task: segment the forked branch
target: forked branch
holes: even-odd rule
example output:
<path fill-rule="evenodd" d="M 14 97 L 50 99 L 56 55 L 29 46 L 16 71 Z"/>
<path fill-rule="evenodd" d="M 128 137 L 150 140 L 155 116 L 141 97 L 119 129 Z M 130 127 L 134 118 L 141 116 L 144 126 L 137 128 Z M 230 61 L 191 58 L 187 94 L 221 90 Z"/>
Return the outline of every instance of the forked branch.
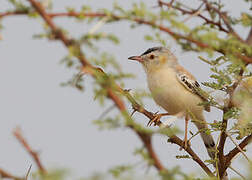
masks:
<path fill-rule="evenodd" d="M 78 58 L 82 64 L 85 71 L 90 73 L 95 79 L 96 77 L 94 72 L 103 73 L 105 74 L 102 70 L 95 67 L 90 64 L 84 56 L 81 50 L 80 49 L 80 45 L 78 44 L 73 40 L 70 41 L 53 22 L 50 16 L 48 16 L 43 6 L 38 2 L 34 0 L 29 0 L 29 1 L 36 10 L 46 22 L 52 30 L 53 34 L 59 36 L 55 36 L 64 43 L 66 47 L 72 46 L 78 49 L 79 54 Z M 133 127 L 129 126 L 130 127 L 139 135 L 147 150 L 151 157 L 153 158 L 155 167 L 159 170 L 164 170 L 164 167 L 157 158 L 157 157 L 151 145 L 151 141 L 150 137 L 135 130 Z M 153 113 L 151 113 L 146 110 L 135 102 L 133 98 L 131 97 L 129 93 L 127 93 L 121 89 L 118 85 L 114 86 L 118 88 L 115 90 L 127 97 L 128 99 L 132 104 L 135 109 L 140 112 L 147 116 L 150 120 L 154 118 Z M 124 103 L 120 97 L 111 89 L 108 87 L 103 87 L 106 88 L 108 93 L 108 97 L 114 102 L 116 106 L 121 112 L 125 114 L 126 111 Z M 192 148 L 188 148 L 186 151 L 193 156 L 192 158 L 198 163 L 209 176 L 213 176 L 213 174 L 209 169 L 191 149 Z M 175 143 L 178 145 L 182 146 L 182 141 L 175 135 L 169 138 L 173 140 L 171 142 Z M 139 19 L 135 19 L 136 22 L 145 24 L 154 25 L 153 23 Z M 166 30 L 170 33 L 174 35 L 174 32 L 173 32 L 168 29 L 161 28 L 161 29 Z M 70 42 L 72 43 L 67 43 Z"/>
<path fill-rule="evenodd" d="M 91 74 L 95 79 L 97 74 L 101 73 L 101 75 L 107 75 L 99 68 L 97 68 L 91 65 L 85 57 L 82 51 L 81 50 L 80 46 L 77 42 L 73 40 L 68 38 L 63 32 L 62 30 L 55 25 L 51 18 L 46 12 L 44 8 L 38 1 L 34 0 L 28 0 L 45 21 L 51 29 L 53 34 L 56 36 L 58 40 L 62 41 L 65 46 L 68 47 L 74 47 L 77 51 L 78 52 L 75 56 L 78 58 L 82 65 L 84 70 L 90 74 Z M 128 126 L 133 130 L 139 135 L 149 154 L 154 161 L 154 166 L 160 171 L 162 170 L 166 170 L 157 157 L 157 156 L 152 147 L 151 142 L 151 141 L 147 139 L 151 137 L 145 135 L 140 132 L 135 130 L 132 126 Z M 125 114 L 126 110 L 125 105 L 123 101 L 111 88 L 107 86 L 103 88 L 106 88 L 108 94 L 108 98 L 110 98 L 115 104 L 118 109 L 124 114 Z M 119 87 L 117 84 L 116 87 L 117 85 L 119 89 Z"/>

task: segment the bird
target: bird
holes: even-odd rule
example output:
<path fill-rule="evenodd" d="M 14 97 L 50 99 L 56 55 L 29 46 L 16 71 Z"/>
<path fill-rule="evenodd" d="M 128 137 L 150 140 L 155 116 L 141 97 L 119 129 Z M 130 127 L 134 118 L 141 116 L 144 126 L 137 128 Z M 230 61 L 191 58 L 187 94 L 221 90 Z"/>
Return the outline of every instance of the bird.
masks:
<path fill-rule="evenodd" d="M 231 97 L 231 101 L 234 107 L 235 107 L 241 110 L 240 111 L 239 115 L 237 119 L 238 119 L 236 126 L 240 131 L 239 137 L 241 138 L 248 134 L 250 129 L 252 128 L 252 122 L 251 124 L 252 116 L 252 76 L 251 76 L 243 79 L 242 78 L 239 84 L 233 93 L 233 94 Z"/>
<path fill-rule="evenodd" d="M 191 117 L 194 123 L 197 127 L 203 140 L 205 146 L 207 150 L 209 156 L 213 159 L 215 158 L 215 143 L 213 138 L 211 134 L 207 133 L 208 127 L 206 121 L 204 117 L 203 112 L 205 110 L 209 112 L 210 108 L 209 104 L 204 106 L 202 102 L 207 102 L 208 98 L 207 93 L 202 90 L 199 83 L 196 80 L 194 76 L 179 64 L 175 56 L 168 48 L 164 47 L 153 47 L 148 49 L 140 55 L 136 56 L 132 56 L 127 59 L 137 61 L 143 66 L 147 77 L 148 86 L 154 100 L 154 101 L 171 115 L 174 117 L 180 118 L 185 117 L 185 129 L 184 148 L 187 149 L 187 132 L 188 122 Z M 162 115 L 156 115 L 154 119 L 149 122 L 150 126 L 154 122 L 154 126 L 159 121 Z"/>

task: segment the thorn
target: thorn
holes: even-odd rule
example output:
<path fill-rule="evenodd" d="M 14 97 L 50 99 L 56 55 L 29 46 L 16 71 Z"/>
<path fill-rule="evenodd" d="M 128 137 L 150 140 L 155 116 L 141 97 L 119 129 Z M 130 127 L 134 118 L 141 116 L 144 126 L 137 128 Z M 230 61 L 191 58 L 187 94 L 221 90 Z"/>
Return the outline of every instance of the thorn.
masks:
<path fill-rule="evenodd" d="M 130 115 L 131 118 L 137 110 L 133 109 L 133 111 Z"/>
<path fill-rule="evenodd" d="M 25 177 L 25 180 L 28 180 L 28 177 L 30 173 L 32 167 L 32 163 L 29 167 Z"/>

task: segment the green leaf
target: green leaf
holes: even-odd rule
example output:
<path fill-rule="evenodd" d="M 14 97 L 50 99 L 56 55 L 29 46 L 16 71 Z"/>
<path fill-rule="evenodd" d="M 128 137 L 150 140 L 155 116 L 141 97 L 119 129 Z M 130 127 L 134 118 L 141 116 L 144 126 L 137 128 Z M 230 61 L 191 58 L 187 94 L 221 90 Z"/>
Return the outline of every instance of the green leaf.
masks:
<path fill-rule="evenodd" d="M 113 176 L 113 177 L 117 178 L 119 177 L 124 173 L 132 170 L 133 167 L 130 165 L 122 165 L 114 167 L 110 169 L 109 170 L 109 174 L 110 172 Z"/>

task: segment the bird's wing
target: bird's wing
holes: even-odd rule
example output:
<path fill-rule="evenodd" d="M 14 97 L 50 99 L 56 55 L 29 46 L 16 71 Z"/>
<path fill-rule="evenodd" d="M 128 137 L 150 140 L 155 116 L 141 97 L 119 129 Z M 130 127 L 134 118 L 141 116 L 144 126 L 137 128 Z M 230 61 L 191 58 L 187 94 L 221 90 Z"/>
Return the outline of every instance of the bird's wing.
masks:
<path fill-rule="evenodd" d="M 177 68 L 177 77 L 179 81 L 186 89 L 195 94 L 199 96 L 203 101 L 208 102 L 209 98 L 209 97 L 208 93 L 201 89 L 200 86 L 200 85 L 192 75 L 187 71 L 183 68 L 181 67 L 180 66 L 178 70 Z M 205 105 L 207 106 L 204 106 L 206 111 L 210 112 L 210 105 Z"/>

